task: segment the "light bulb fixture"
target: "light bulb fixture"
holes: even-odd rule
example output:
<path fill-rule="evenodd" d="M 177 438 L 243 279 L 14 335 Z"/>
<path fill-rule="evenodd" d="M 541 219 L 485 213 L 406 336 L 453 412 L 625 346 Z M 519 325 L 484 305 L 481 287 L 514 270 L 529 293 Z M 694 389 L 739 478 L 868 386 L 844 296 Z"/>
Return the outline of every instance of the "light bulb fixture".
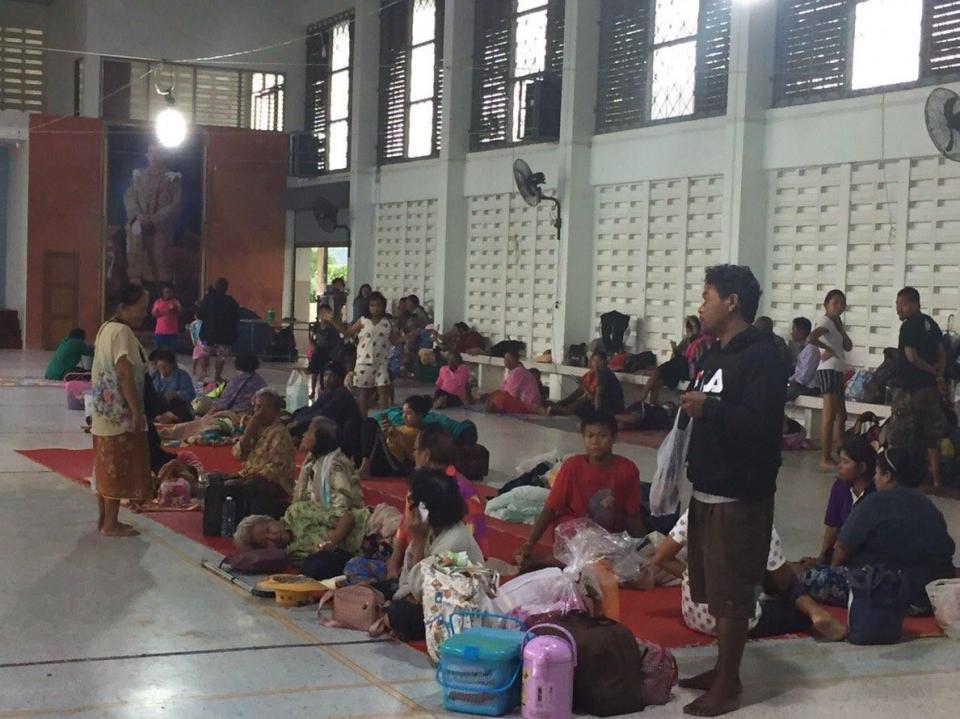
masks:
<path fill-rule="evenodd" d="M 183 113 L 171 106 L 161 111 L 156 119 L 156 136 L 161 145 L 168 148 L 175 148 L 182 144 L 187 134 L 187 124 Z"/>
<path fill-rule="evenodd" d="M 158 80 L 163 71 L 163 61 L 159 66 L 154 84 L 157 94 L 164 98 L 167 107 L 159 113 L 156 119 L 156 136 L 161 145 L 168 148 L 178 147 L 185 140 L 187 133 L 187 125 L 185 117 L 175 106 L 176 101 L 173 92 L 176 85 L 172 77 L 168 88 L 161 88 Z"/>

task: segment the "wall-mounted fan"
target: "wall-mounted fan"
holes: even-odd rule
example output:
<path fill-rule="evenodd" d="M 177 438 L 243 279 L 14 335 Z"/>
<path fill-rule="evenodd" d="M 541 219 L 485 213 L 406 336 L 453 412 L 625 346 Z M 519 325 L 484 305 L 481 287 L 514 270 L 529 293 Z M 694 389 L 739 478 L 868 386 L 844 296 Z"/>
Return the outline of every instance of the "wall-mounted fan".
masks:
<path fill-rule="evenodd" d="M 312 210 L 317 223 L 321 230 L 328 233 L 333 233 L 338 229 L 342 229 L 346 232 L 348 243 L 351 241 L 350 228 L 346 225 L 338 224 L 338 209 L 324 197 L 317 197 L 314 201 Z"/>
<path fill-rule="evenodd" d="M 559 242 L 561 223 L 560 212 L 561 206 L 558 198 L 543 194 L 541 186 L 545 183 L 545 175 L 541 172 L 533 172 L 527 163 L 521 159 L 515 159 L 513 166 L 513 174 L 516 185 L 519 192 L 528 205 L 535 206 L 542 201 L 554 202 L 555 208 L 552 218 L 553 224 L 557 232 L 557 239 Z"/>
<path fill-rule="evenodd" d="M 925 104 L 925 119 L 928 132 L 932 142 L 944 157 L 956 161 L 960 161 L 960 107 L 958 103 L 960 96 L 955 92 L 949 89 L 940 87 L 933 90 L 928 97 Z"/>
<path fill-rule="evenodd" d="M 552 196 L 544 195 L 541 187 L 545 181 L 545 175 L 541 172 L 533 172 L 527 163 L 521 159 L 516 159 L 513 164 L 513 175 L 518 191 L 529 206 L 536 206 L 542 201 L 552 202 L 554 206 L 551 218 L 556 232 L 556 241 L 560 243 L 561 223 L 561 204 L 558 198 Z M 556 269 L 555 292 L 559 293 L 560 284 L 560 264 L 559 260 L 555 263 Z M 559 348 L 557 341 L 558 325 L 554 323 L 553 331 L 554 335 L 554 344 Z M 560 304 L 559 294 L 555 295 L 554 309 L 559 310 Z"/>

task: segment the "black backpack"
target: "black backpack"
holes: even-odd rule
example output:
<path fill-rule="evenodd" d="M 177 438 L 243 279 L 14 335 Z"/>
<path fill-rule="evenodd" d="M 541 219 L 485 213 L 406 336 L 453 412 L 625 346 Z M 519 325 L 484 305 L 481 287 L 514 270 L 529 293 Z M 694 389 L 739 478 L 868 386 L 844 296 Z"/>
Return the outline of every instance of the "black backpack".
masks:
<path fill-rule="evenodd" d="M 571 344 L 568 349 L 567 356 L 567 365 L 577 367 L 587 367 L 588 362 L 587 351 L 587 346 L 584 342 L 579 344 Z"/>
<path fill-rule="evenodd" d="M 631 630 L 622 624 L 605 617 L 594 617 L 583 614 L 575 614 L 551 619 L 551 623 L 563 627 L 574 637 L 578 659 L 574 674 L 573 707 L 576 712 L 604 717 L 641 711 L 645 705 L 642 693 L 643 655 Z M 541 631 L 551 631 L 546 627 Z"/>

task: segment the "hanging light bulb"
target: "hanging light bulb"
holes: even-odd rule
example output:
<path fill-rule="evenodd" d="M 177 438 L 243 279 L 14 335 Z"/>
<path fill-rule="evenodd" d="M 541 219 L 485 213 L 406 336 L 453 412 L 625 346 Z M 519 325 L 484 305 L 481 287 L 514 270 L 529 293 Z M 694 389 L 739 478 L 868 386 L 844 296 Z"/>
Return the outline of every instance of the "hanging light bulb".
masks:
<path fill-rule="evenodd" d="M 167 104 L 166 108 L 159 113 L 156 119 L 156 136 L 161 145 L 168 148 L 178 147 L 186 139 L 187 131 L 187 125 L 185 117 L 175 106 L 175 99 L 173 94 L 174 86 L 173 82 L 165 89 L 161 89 L 158 82 L 155 83 L 156 92 L 163 97 Z M 162 73 L 163 69 L 162 61 L 157 72 L 158 76 Z"/>
<path fill-rule="evenodd" d="M 156 133 L 158 141 L 165 147 L 174 148 L 182 144 L 187 134 L 187 126 L 184 114 L 174 107 L 167 107 L 156 117 Z"/>

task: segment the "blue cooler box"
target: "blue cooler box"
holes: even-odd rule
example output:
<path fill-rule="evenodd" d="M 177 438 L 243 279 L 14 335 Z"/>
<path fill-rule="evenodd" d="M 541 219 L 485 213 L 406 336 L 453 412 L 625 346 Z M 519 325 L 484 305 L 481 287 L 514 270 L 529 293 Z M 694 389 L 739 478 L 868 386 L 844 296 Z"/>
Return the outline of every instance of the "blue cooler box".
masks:
<path fill-rule="evenodd" d="M 521 643 L 525 634 L 521 631 L 478 627 L 468 629 L 445 640 L 440 647 L 440 662 L 437 672 L 437 679 L 443 691 L 444 707 L 449 711 L 488 716 L 502 716 L 520 704 Z"/>

